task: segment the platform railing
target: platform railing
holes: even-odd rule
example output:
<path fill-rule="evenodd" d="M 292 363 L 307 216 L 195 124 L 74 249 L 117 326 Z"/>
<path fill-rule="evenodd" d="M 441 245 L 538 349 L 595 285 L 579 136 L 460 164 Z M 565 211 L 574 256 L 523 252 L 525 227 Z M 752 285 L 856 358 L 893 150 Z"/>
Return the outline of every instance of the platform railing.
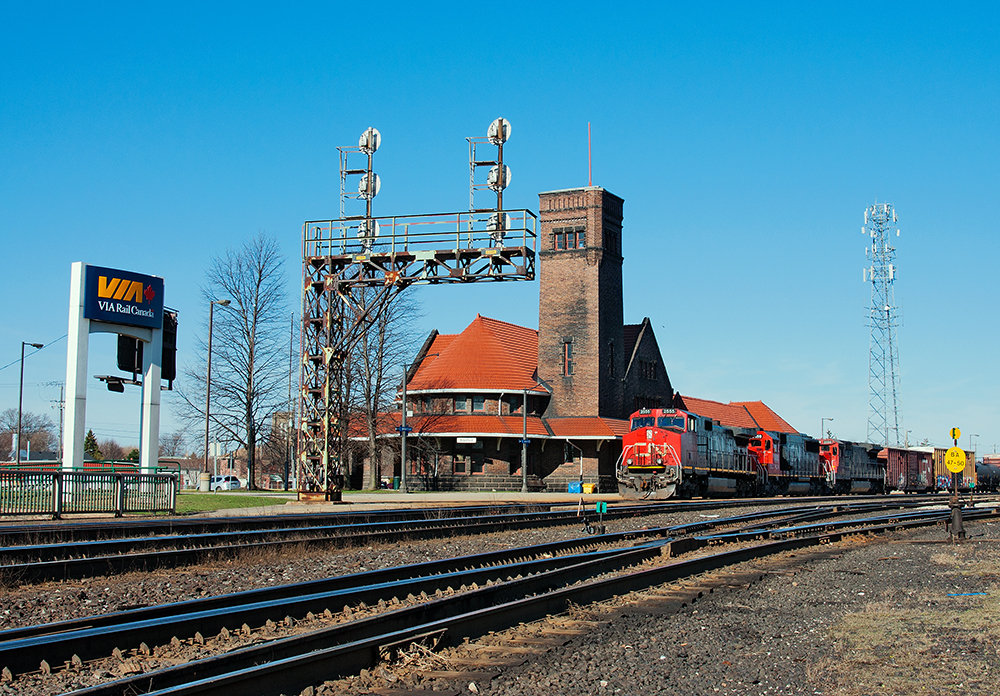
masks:
<path fill-rule="evenodd" d="M 57 519 L 68 514 L 104 513 L 119 516 L 133 513 L 176 512 L 177 478 L 176 474 L 146 474 L 131 472 L 101 472 L 46 470 L 0 470 L 0 516 L 27 515 L 49 515 Z"/>

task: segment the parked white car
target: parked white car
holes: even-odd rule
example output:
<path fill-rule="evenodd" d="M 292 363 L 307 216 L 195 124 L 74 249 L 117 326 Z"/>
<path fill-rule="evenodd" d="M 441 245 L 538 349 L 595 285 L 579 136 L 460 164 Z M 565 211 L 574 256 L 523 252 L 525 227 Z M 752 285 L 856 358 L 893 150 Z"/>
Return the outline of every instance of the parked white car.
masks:
<path fill-rule="evenodd" d="M 230 475 L 224 476 L 212 476 L 210 483 L 210 490 L 213 491 L 238 489 L 242 486 L 239 480 L 236 476 Z"/>

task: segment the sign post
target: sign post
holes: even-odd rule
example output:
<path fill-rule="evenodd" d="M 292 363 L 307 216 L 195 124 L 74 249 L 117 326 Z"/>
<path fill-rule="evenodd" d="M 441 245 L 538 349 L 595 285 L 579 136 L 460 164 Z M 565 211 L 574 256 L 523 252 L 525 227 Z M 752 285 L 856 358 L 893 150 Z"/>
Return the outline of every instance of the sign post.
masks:
<path fill-rule="evenodd" d="M 960 477 L 966 466 L 966 454 L 958 445 L 958 440 L 962 434 L 958 427 L 951 429 L 949 433 L 953 440 L 953 446 L 946 451 L 945 458 L 946 468 L 952 473 L 953 495 L 949 504 L 952 512 L 949 528 L 950 537 L 953 542 L 959 538 L 965 538 L 962 515 L 962 502 L 960 498 Z"/>
<path fill-rule="evenodd" d="M 158 463 L 158 449 L 164 284 L 162 278 L 74 262 L 71 268 L 71 276 L 68 337 L 63 467 L 67 469 L 82 468 L 84 463 L 84 450 L 86 407 L 86 381 L 90 334 L 103 332 L 129 336 L 150 345 L 143 350 L 142 383 L 142 420 L 140 430 L 140 467 L 146 473 L 152 473 Z"/>

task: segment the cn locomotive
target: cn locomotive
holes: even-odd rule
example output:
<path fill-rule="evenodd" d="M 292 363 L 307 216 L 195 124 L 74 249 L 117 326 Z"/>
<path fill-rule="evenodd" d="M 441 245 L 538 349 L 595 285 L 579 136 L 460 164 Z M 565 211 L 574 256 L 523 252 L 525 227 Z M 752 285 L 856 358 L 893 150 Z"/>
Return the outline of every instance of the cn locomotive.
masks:
<path fill-rule="evenodd" d="M 882 447 L 830 438 L 816 439 L 799 433 L 771 432 L 758 429 L 726 427 L 716 421 L 681 409 L 643 409 L 631 415 L 629 432 L 623 437 L 623 450 L 615 468 L 620 496 L 629 499 L 647 498 L 655 499 L 721 496 L 729 497 L 885 493 L 895 490 L 910 492 L 934 491 L 936 486 L 931 455 L 917 450 Z"/>

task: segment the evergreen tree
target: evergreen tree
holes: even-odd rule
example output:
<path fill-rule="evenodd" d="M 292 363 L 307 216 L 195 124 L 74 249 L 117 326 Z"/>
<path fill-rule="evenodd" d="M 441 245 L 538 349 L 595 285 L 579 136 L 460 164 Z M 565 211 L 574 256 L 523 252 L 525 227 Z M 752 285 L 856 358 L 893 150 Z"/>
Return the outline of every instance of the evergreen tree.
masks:
<path fill-rule="evenodd" d="M 85 440 L 84 446 L 85 454 L 85 459 L 89 458 L 93 460 L 100 460 L 103 458 L 98 446 L 98 443 L 92 430 L 88 430 Z"/>

